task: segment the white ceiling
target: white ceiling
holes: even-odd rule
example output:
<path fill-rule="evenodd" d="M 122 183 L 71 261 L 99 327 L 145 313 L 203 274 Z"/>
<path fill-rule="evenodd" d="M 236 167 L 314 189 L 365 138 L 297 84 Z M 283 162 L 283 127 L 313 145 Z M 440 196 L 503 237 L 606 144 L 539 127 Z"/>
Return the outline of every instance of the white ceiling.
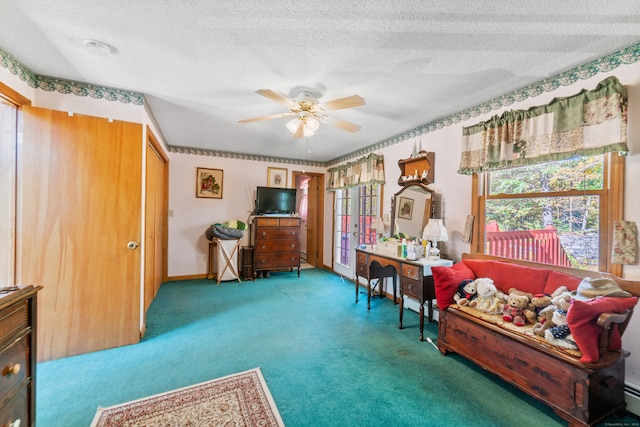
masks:
<path fill-rule="evenodd" d="M 169 145 L 326 162 L 558 74 L 640 42 L 640 1 L 631 0 L 430 0 L 324 0 L 320 1 L 242 0 L 97 0 L 3 0 L 0 12 L 0 46 L 36 74 L 143 93 L 164 137 Z M 287 111 L 286 107 L 254 93 L 265 88 L 293 98 L 301 87 L 321 94 L 320 102 L 357 94 L 366 100 L 365 106 L 332 112 L 333 116 L 363 126 L 359 132 L 351 133 L 323 124 L 310 142 L 311 153 L 306 152 L 304 141 L 293 139 L 285 126 L 287 118 L 243 124 L 237 120 Z M 107 57 L 92 55 L 83 46 L 84 39 L 96 39 L 113 47 L 114 53 Z"/>

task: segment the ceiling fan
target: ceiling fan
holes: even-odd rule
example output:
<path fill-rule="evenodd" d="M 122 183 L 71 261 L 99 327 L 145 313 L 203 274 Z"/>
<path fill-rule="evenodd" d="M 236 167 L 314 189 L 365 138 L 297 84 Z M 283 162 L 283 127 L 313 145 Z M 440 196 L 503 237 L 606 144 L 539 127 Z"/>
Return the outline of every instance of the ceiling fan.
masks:
<path fill-rule="evenodd" d="M 298 138 L 312 136 L 319 127 L 320 123 L 325 123 L 350 132 L 357 132 L 361 127 L 353 123 L 333 117 L 327 116 L 324 112 L 356 107 L 366 104 L 362 97 L 355 95 L 322 103 L 309 91 L 300 91 L 295 98 L 288 98 L 268 89 L 259 89 L 256 93 L 288 107 L 290 111 L 282 113 L 271 115 L 239 120 L 239 123 L 245 123 L 289 117 L 295 117 L 287 123 L 287 127 L 294 137 Z"/>

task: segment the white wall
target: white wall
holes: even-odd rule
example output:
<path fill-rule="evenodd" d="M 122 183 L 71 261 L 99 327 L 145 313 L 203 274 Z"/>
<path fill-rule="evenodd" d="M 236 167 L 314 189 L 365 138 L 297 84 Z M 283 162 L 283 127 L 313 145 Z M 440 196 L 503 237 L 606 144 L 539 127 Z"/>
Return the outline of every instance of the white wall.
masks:
<path fill-rule="evenodd" d="M 208 243 L 204 233 L 211 224 L 235 219 L 247 221 L 254 207 L 256 186 L 267 186 L 267 167 L 287 168 L 288 172 L 288 182 L 287 187 L 292 188 L 292 171 L 324 172 L 324 168 L 269 163 L 261 161 L 255 161 L 177 153 L 170 153 L 169 194 L 169 209 L 174 215 L 169 217 L 168 256 L 169 260 L 168 273 L 169 277 L 198 275 L 205 274 L 207 269 Z M 223 199 L 195 198 L 196 172 L 197 167 L 223 169 Z M 242 244 L 248 244 L 248 233 L 245 233 Z"/>

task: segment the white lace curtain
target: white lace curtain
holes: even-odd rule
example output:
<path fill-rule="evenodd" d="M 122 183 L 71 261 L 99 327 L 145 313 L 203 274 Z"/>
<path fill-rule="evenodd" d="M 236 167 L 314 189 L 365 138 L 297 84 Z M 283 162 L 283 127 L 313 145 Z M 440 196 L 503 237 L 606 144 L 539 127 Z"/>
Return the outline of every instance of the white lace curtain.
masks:
<path fill-rule="evenodd" d="M 533 107 L 527 110 L 511 110 L 473 126 L 463 128 L 463 135 L 461 161 L 458 173 L 469 174 L 566 159 L 579 155 L 592 155 L 610 152 L 627 152 L 627 90 L 615 77 L 609 77 L 599 83 L 593 91 L 584 90 L 573 96 L 555 99 L 546 105 Z"/>

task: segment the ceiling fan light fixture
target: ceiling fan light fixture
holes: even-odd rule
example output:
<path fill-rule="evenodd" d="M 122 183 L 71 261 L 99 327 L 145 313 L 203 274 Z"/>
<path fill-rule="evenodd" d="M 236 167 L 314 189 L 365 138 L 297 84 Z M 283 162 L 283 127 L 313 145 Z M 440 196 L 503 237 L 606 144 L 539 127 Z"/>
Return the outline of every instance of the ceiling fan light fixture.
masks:
<path fill-rule="evenodd" d="M 310 129 L 307 125 L 304 125 L 303 129 L 303 133 L 304 137 L 310 137 L 314 135 L 315 134 L 315 130 Z"/>
<path fill-rule="evenodd" d="M 315 132 L 319 127 L 319 122 L 315 117 L 309 116 L 308 116 L 305 121 L 305 129 L 309 129 L 310 131 Z"/>
<path fill-rule="evenodd" d="M 296 133 L 297 130 L 299 126 L 300 122 L 298 118 L 294 118 L 288 122 L 286 126 L 288 130 L 292 133 Z"/>

